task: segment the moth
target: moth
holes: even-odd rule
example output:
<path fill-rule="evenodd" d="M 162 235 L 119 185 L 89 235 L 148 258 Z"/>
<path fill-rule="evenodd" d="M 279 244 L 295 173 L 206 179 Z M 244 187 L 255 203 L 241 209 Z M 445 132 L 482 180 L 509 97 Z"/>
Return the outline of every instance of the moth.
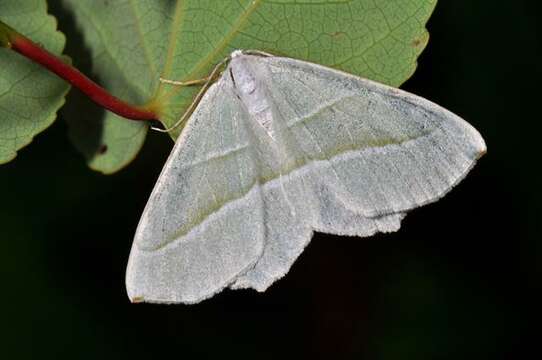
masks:
<path fill-rule="evenodd" d="M 159 177 L 138 225 L 127 268 L 126 285 L 129 297 L 133 302 L 196 303 L 210 297 L 228 287 L 233 289 L 250 288 L 263 292 L 274 282 L 285 275 L 310 241 L 314 231 L 343 235 L 365 237 L 381 232 L 396 232 L 407 212 L 441 198 L 462 180 L 487 149 L 483 138 L 471 125 L 449 111 L 425 99 L 398 89 L 313 63 L 255 52 L 238 50 L 232 53 L 219 79 L 210 86 L 190 116 Z"/>

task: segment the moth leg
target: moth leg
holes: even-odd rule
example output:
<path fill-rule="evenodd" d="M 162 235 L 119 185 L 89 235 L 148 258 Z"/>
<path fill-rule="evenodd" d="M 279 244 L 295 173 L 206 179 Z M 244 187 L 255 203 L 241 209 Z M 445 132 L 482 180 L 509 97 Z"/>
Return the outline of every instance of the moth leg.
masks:
<path fill-rule="evenodd" d="M 159 132 L 168 133 L 174 130 L 181 124 L 190 116 L 205 93 L 212 83 L 217 77 L 221 72 L 222 67 L 230 61 L 230 57 L 228 56 L 217 64 L 213 69 L 209 76 L 201 79 L 184 82 L 178 81 L 169 80 L 160 78 L 160 82 L 176 85 L 182 85 L 186 86 L 195 85 L 202 85 L 201 89 L 197 94 L 193 101 L 187 109 L 179 119 L 174 125 L 168 128 L 163 129 L 151 126 L 151 129 Z"/>
<path fill-rule="evenodd" d="M 165 79 L 161 77 L 159 79 L 161 83 L 179 86 L 185 86 L 202 85 L 210 81 L 211 80 L 211 76 L 210 75 L 208 76 L 200 79 L 184 81 L 177 81 L 173 80 Z"/>

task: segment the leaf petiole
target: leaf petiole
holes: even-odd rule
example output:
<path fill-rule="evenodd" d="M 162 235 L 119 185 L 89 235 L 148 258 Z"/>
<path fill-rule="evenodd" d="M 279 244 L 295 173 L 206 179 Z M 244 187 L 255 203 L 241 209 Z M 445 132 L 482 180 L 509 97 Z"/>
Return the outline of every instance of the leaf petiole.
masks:
<path fill-rule="evenodd" d="M 26 57 L 32 61 L 41 65 L 58 76 L 63 79 L 82 92 L 98 105 L 122 117 L 132 120 L 158 120 L 158 116 L 154 109 L 144 106 L 138 106 L 127 103 L 112 95 L 106 90 L 87 77 L 74 67 L 27 38 L 0 20 L 0 47 L 8 48 Z"/>

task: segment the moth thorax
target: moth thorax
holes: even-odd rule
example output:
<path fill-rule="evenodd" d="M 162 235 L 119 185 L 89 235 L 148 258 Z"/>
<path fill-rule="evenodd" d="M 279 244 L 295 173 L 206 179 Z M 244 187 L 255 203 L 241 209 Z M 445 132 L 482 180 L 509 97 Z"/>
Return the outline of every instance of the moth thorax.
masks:
<path fill-rule="evenodd" d="M 261 125 L 268 133 L 272 137 L 273 133 L 272 126 L 272 120 L 273 118 L 269 98 L 265 87 L 259 79 L 250 63 L 244 57 L 240 56 L 233 59 L 231 65 L 231 72 L 236 91 L 251 117 Z M 257 73 L 259 75 L 266 75 Z"/>

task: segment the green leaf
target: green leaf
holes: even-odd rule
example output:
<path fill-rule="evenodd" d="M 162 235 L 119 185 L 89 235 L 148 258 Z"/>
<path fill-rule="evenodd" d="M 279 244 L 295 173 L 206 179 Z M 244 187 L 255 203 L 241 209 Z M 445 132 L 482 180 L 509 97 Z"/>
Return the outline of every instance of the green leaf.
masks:
<path fill-rule="evenodd" d="M 52 124 L 56 117 L 56 113 L 64 102 L 64 98 L 69 88 L 65 82 L 18 54 L 6 48 L 0 48 L 0 164 L 7 162 L 15 158 L 17 151 L 31 142 L 34 136 L 42 131 Z M 45 2 L 41 0 L 1 0 L 0 5 L 0 14 L 2 21 L 43 46 L 55 54 L 60 54 L 64 48 L 65 40 L 63 35 L 56 30 L 56 21 L 53 17 L 48 15 Z"/>
<path fill-rule="evenodd" d="M 133 102 L 152 101 L 160 108 L 161 120 L 167 127 L 173 125 L 191 102 L 198 88 L 159 84 L 159 77 L 177 80 L 194 80 L 207 76 L 213 66 L 235 49 L 257 49 L 272 53 L 311 61 L 340 69 L 391 85 L 398 86 L 412 75 L 415 69 L 417 57 L 426 45 L 428 38 L 425 26 L 437 0 L 304 0 L 135 0 L 129 1 L 63 0 L 75 14 L 94 57 L 95 70 L 115 94 Z M 101 137 L 95 144 L 106 144 L 109 151 L 122 156 L 91 154 L 91 167 L 102 171 L 111 172 L 123 166 L 135 156 L 145 135 L 144 131 L 133 133 L 140 124 L 127 125 L 108 114 L 102 127 L 89 131 Z M 76 143 L 89 142 L 88 133 L 83 132 L 72 137 Z"/>

